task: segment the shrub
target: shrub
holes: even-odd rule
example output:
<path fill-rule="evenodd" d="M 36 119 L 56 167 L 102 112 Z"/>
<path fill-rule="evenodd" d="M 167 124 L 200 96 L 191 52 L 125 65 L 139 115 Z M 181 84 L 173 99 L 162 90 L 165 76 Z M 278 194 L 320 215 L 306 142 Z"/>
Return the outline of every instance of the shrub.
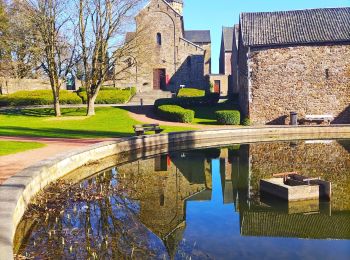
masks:
<path fill-rule="evenodd" d="M 197 106 L 203 106 L 214 105 L 218 103 L 220 97 L 219 94 L 215 93 L 208 93 L 208 94 L 202 97 L 193 97 L 173 98 L 169 98 L 159 99 L 155 101 L 154 106 L 156 108 L 162 105 L 176 105 L 187 108 Z"/>
<path fill-rule="evenodd" d="M 178 98 L 193 97 L 204 97 L 205 95 L 205 90 L 201 90 L 192 88 L 184 88 L 180 89 L 177 96 Z"/>
<path fill-rule="evenodd" d="M 222 111 L 218 111 L 216 112 L 217 122 L 224 125 L 239 125 L 240 123 L 240 112 L 236 110 L 224 110 Z"/>
<path fill-rule="evenodd" d="M 178 122 L 187 123 L 191 123 L 194 119 L 194 111 L 182 108 L 182 107 L 174 105 L 162 105 L 157 108 L 157 114 L 161 117 L 166 120 Z"/>
<path fill-rule="evenodd" d="M 250 126 L 251 124 L 251 122 L 249 118 L 247 117 L 242 120 L 242 125 L 245 126 Z"/>
<path fill-rule="evenodd" d="M 34 91 L 21 91 L 5 96 L 0 97 L 0 106 L 19 106 L 40 105 L 49 105 L 53 104 L 53 95 L 51 90 L 36 90 Z M 60 90 L 60 104 L 81 104 L 82 102 L 80 98 L 75 94 L 77 93 L 70 92 L 66 90 Z"/>
<path fill-rule="evenodd" d="M 95 103 L 98 104 L 122 104 L 126 103 L 134 96 L 136 92 L 136 88 L 132 87 L 134 88 L 120 89 L 112 88 L 105 89 L 105 88 L 100 90 L 96 99 Z M 85 90 L 80 90 L 79 89 L 78 94 L 80 96 L 84 103 L 88 102 L 87 101 L 87 94 Z"/>

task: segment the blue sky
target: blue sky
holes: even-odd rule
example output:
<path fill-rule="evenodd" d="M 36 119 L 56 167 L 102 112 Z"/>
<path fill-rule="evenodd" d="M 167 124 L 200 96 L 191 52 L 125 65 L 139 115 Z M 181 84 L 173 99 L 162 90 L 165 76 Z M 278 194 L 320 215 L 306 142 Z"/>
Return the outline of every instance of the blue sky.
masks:
<path fill-rule="evenodd" d="M 185 26 L 185 30 L 194 29 L 211 29 L 212 45 L 212 73 L 218 73 L 218 63 L 220 48 L 222 26 L 231 26 L 235 23 L 238 23 L 239 15 L 242 12 L 251 12 L 272 11 L 305 9 L 331 7 L 339 7 L 350 6 L 350 0 L 184 0 L 185 6 L 184 12 Z"/>

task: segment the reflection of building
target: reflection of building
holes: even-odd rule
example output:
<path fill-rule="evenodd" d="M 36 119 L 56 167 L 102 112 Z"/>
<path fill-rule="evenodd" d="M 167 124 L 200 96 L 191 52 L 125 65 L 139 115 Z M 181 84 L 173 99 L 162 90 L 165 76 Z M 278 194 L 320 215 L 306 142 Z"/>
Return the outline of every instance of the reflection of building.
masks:
<path fill-rule="evenodd" d="M 187 199 L 194 200 L 210 200 L 211 196 L 211 179 L 210 164 L 206 159 L 206 154 L 199 152 L 191 153 L 177 153 L 170 155 L 161 155 L 152 159 L 145 160 L 118 167 L 119 176 L 126 176 L 120 179 L 120 185 L 127 187 L 133 187 L 128 196 L 140 202 L 140 208 L 139 217 L 142 223 L 165 242 L 171 256 L 175 252 L 179 241 L 182 239 L 182 233 L 186 227 L 185 220 L 186 211 L 185 202 Z"/>
<path fill-rule="evenodd" d="M 241 160 L 239 167 L 234 167 L 232 176 L 233 184 L 233 190 L 236 206 L 236 210 L 240 212 L 241 234 L 245 236 L 262 236 L 324 239 L 328 238 L 335 239 L 350 239 L 350 227 L 349 223 L 350 211 L 349 199 L 350 187 L 349 183 L 350 155 L 338 142 L 326 143 L 314 143 L 310 145 L 305 142 L 298 142 L 292 146 L 288 143 L 268 143 L 252 144 L 240 151 L 240 156 L 234 160 Z M 326 178 L 335 184 L 331 203 L 319 203 L 319 201 L 293 202 L 286 202 L 264 197 L 260 198 L 258 192 L 258 183 L 261 178 L 265 178 L 282 171 L 297 171 L 314 176 Z"/>

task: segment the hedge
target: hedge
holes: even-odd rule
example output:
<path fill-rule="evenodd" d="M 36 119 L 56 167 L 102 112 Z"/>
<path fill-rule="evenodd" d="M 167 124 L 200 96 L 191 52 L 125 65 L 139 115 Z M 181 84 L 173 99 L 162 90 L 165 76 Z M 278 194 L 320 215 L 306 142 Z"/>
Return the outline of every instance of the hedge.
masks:
<path fill-rule="evenodd" d="M 175 105 L 187 108 L 195 106 L 203 106 L 214 105 L 218 103 L 219 101 L 220 95 L 217 93 L 210 93 L 203 97 L 193 97 L 173 98 L 167 98 L 159 99 L 155 101 L 154 106 L 156 108 L 163 105 Z"/>
<path fill-rule="evenodd" d="M 194 118 L 194 111 L 187 109 L 185 109 L 179 106 L 173 105 L 162 105 L 157 108 L 157 114 L 162 118 L 169 121 L 172 121 L 185 123 L 189 123 L 193 122 Z"/>
<path fill-rule="evenodd" d="M 201 90 L 192 88 L 184 88 L 180 89 L 177 96 L 178 98 L 195 97 L 204 97 L 206 93 L 205 90 Z"/>
<path fill-rule="evenodd" d="M 239 125 L 240 123 L 240 112 L 236 110 L 225 110 L 221 111 L 217 111 L 216 113 L 217 121 L 219 124 L 228 125 Z"/>
<path fill-rule="evenodd" d="M 95 103 L 98 104 L 122 104 L 126 103 L 134 96 L 136 92 L 136 88 L 132 87 L 132 88 L 123 89 L 119 89 L 113 88 L 114 89 L 108 88 L 104 88 L 100 90 L 96 99 Z M 80 89 L 78 92 L 79 95 L 85 104 L 87 101 L 87 94 L 85 90 Z"/>
<path fill-rule="evenodd" d="M 49 105 L 53 104 L 53 95 L 51 90 L 36 90 L 34 91 L 22 91 L 16 92 L 12 94 L 4 96 L 0 96 L 0 106 L 18 106 L 41 105 Z M 82 100 L 75 94 L 77 93 L 70 92 L 66 90 L 60 90 L 60 104 L 82 104 Z"/>

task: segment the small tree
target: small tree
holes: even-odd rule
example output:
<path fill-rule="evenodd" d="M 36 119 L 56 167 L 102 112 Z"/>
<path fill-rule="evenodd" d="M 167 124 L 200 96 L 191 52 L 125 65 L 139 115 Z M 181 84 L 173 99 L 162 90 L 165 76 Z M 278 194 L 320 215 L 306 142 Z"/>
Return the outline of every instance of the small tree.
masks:
<path fill-rule="evenodd" d="M 81 50 L 81 58 L 84 76 L 83 77 L 84 86 L 86 87 L 88 103 L 87 106 L 87 115 L 95 115 L 95 100 L 102 85 L 118 60 L 122 56 L 126 56 L 121 45 L 122 38 L 126 26 L 132 22 L 135 12 L 144 0 L 78 0 L 79 6 L 79 39 Z"/>
<path fill-rule="evenodd" d="M 11 55 L 13 67 L 13 76 L 17 78 L 29 78 L 33 77 L 33 72 L 38 69 L 41 63 L 42 53 L 38 39 L 36 31 L 37 30 L 31 22 L 31 20 L 27 17 L 25 9 L 23 10 L 22 0 L 12 0 L 8 7 L 9 11 L 9 28 L 8 39 L 11 43 Z"/>
<path fill-rule="evenodd" d="M 7 7 L 4 1 L 0 0 L 0 77 L 6 77 L 10 75 L 8 74 L 11 74 L 12 67 L 11 69 L 11 55 L 10 46 L 8 38 L 9 34 L 9 17 Z"/>
<path fill-rule="evenodd" d="M 22 2 L 25 8 L 27 17 L 29 17 L 31 24 L 35 27 L 38 32 L 36 36 L 38 40 L 37 43 L 41 49 L 43 55 L 41 65 L 49 79 L 53 95 L 54 107 L 56 116 L 61 116 L 60 103 L 60 90 L 65 78 L 72 69 L 76 61 L 75 54 L 74 27 L 74 23 L 69 11 L 72 9 L 69 1 L 63 0 L 26 0 Z"/>

